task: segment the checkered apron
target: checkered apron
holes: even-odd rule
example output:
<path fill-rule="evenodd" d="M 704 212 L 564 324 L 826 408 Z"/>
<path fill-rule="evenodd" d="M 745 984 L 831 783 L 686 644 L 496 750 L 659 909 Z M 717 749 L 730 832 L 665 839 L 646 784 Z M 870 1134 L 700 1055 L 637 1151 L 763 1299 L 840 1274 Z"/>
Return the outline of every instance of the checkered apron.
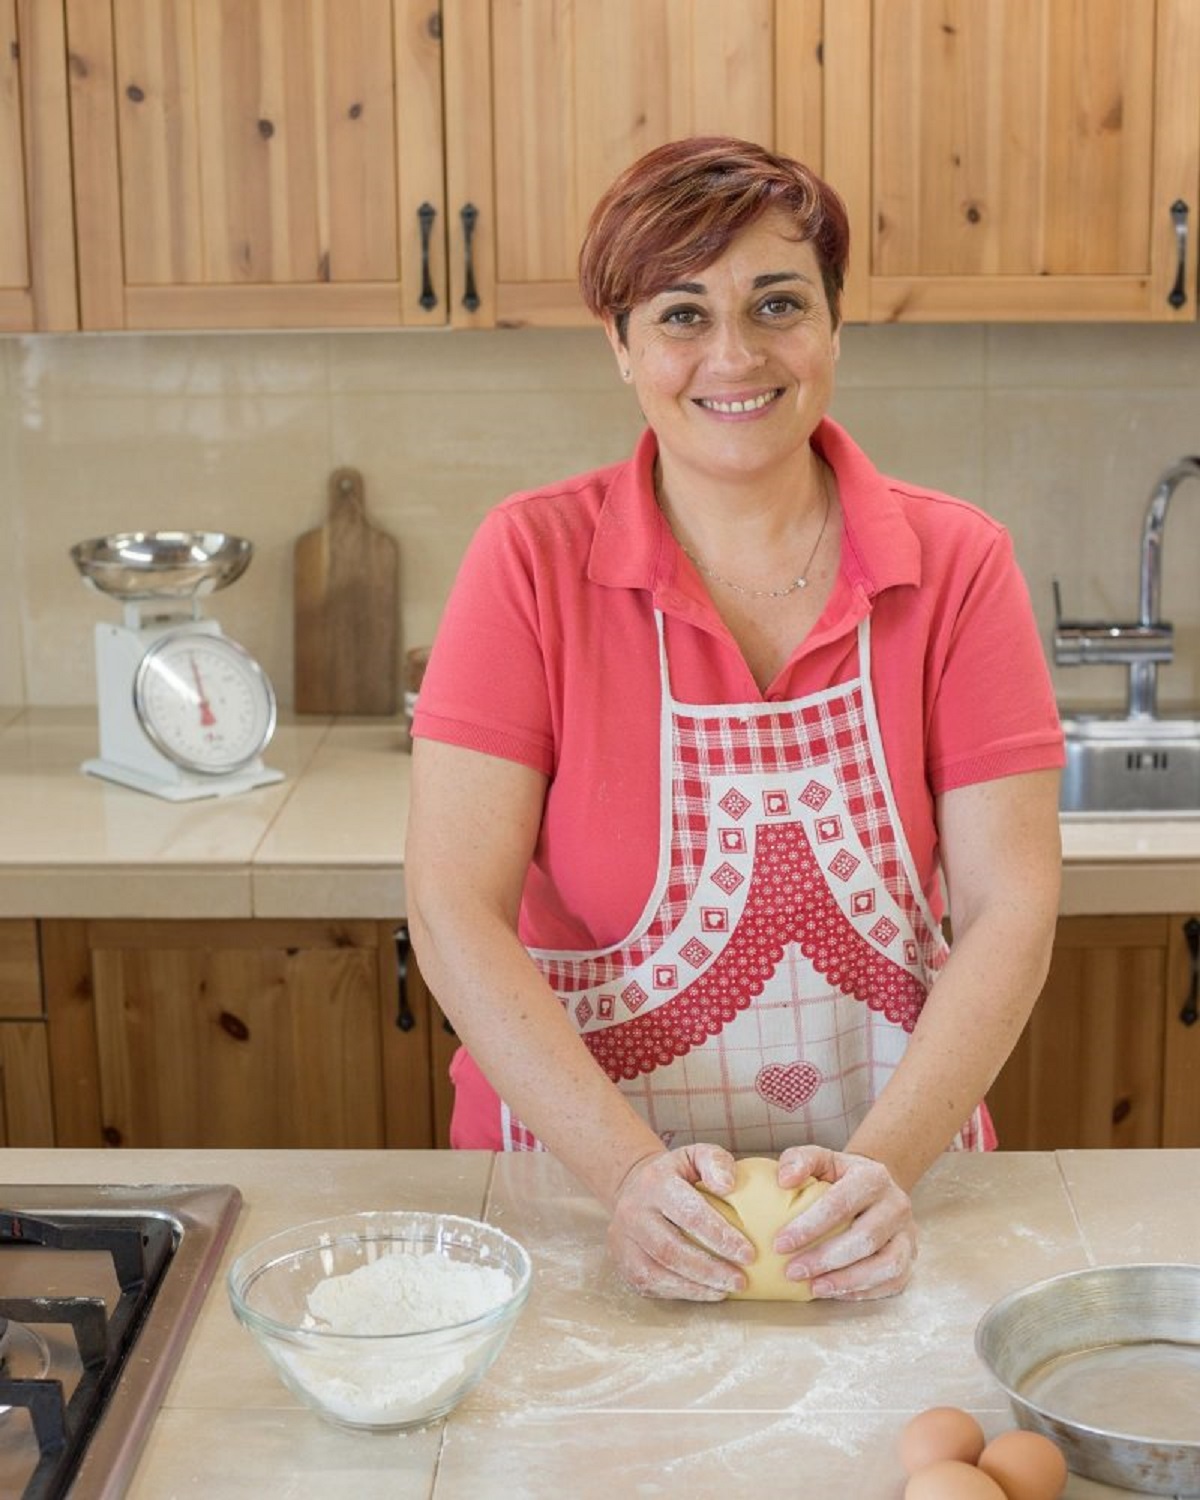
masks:
<path fill-rule="evenodd" d="M 532 950 L 532 955 L 595 1059 L 668 1146 L 702 1139 L 738 1152 L 771 1152 L 808 1142 L 843 1149 L 898 1063 L 948 949 L 917 879 L 889 783 L 871 686 L 869 620 L 859 625 L 857 678 L 792 702 L 697 706 L 675 701 L 671 695 L 662 614 L 657 617 L 662 683 L 663 810 L 657 883 L 631 935 L 614 947 L 588 952 Z M 983 1149 L 995 1139 L 982 1105 L 952 1143 L 960 1149 Z M 505 1149 L 539 1149 L 537 1138 L 501 1105 Z"/>

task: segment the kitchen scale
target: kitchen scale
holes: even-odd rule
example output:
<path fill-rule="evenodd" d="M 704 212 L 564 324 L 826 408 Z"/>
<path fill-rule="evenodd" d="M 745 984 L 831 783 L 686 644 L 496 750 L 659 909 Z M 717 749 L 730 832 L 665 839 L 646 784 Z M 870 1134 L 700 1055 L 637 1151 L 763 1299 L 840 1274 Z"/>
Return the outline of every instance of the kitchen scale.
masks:
<path fill-rule="evenodd" d="M 100 623 L 94 628 L 100 741 L 100 757 L 83 762 L 82 771 L 168 800 L 181 801 L 228 795 L 282 780 L 283 773 L 265 766 L 261 757 L 276 728 L 276 698 L 262 666 L 213 619 L 200 615 L 200 598 L 234 582 L 247 569 L 254 550 L 250 541 L 218 532 L 159 531 L 122 533 L 81 542 L 71 549 L 72 558 L 88 586 L 123 602 L 123 624 Z"/>

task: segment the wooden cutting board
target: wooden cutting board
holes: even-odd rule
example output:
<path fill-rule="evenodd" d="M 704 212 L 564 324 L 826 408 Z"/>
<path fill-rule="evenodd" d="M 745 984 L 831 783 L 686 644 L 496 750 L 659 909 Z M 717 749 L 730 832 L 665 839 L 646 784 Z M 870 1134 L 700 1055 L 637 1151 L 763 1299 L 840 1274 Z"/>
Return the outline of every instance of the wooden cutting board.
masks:
<path fill-rule="evenodd" d="M 399 559 L 397 540 L 367 520 L 363 477 L 355 468 L 337 468 L 329 480 L 329 514 L 324 524 L 300 536 L 294 547 L 294 706 L 299 713 L 334 713 L 354 715 L 393 715 L 398 711 Z"/>

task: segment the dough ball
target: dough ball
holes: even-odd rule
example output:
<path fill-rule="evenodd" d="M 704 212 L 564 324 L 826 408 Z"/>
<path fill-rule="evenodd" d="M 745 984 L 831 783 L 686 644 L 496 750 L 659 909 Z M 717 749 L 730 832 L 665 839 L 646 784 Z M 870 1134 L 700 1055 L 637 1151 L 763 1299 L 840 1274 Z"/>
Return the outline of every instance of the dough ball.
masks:
<path fill-rule="evenodd" d="M 812 1296 L 810 1281 L 790 1281 L 783 1273 L 792 1256 L 779 1255 L 771 1246 L 778 1231 L 828 1190 L 829 1184 L 812 1178 L 797 1189 L 782 1189 L 777 1180 L 778 1162 L 771 1158 L 750 1157 L 737 1160 L 734 1188 L 724 1199 L 700 1190 L 727 1221 L 746 1235 L 755 1247 L 756 1257 L 751 1266 L 743 1267 L 748 1283 L 745 1291 L 729 1294 L 734 1299 L 811 1301 Z"/>

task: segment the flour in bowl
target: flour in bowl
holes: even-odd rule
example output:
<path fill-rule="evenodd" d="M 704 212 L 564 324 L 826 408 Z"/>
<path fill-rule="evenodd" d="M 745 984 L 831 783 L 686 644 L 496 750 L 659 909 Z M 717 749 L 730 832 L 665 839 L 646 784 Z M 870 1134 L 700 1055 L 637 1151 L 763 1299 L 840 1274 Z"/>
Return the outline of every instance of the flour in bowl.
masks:
<path fill-rule="evenodd" d="M 452 1327 L 474 1320 L 505 1303 L 513 1293 L 513 1281 L 503 1269 L 454 1262 L 440 1255 L 386 1254 L 347 1273 L 325 1278 L 309 1291 L 304 1328 L 329 1338 L 328 1346 L 316 1340 L 300 1349 L 277 1348 L 270 1350 L 287 1384 L 335 1420 L 354 1426 L 413 1426 L 443 1414 L 467 1391 L 491 1361 L 502 1335 L 497 1329 L 465 1344 L 460 1342 Z M 429 1342 L 381 1336 L 428 1333 Z M 364 1337 L 360 1347 L 350 1347 L 339 1336 Z"/>
<path fill-rule="evenodd" d="M 388 1254 L 342 1275 L 328 1277 L 315 1285 L 306 1298 L 310 1314 L 332 1332 L 357 1335 L 412 1333 L 459 1324 L 481 1316 L 509 1299 L 513 1282 L 503 1269 L 456 1262 L 439 1255 Z"/>

